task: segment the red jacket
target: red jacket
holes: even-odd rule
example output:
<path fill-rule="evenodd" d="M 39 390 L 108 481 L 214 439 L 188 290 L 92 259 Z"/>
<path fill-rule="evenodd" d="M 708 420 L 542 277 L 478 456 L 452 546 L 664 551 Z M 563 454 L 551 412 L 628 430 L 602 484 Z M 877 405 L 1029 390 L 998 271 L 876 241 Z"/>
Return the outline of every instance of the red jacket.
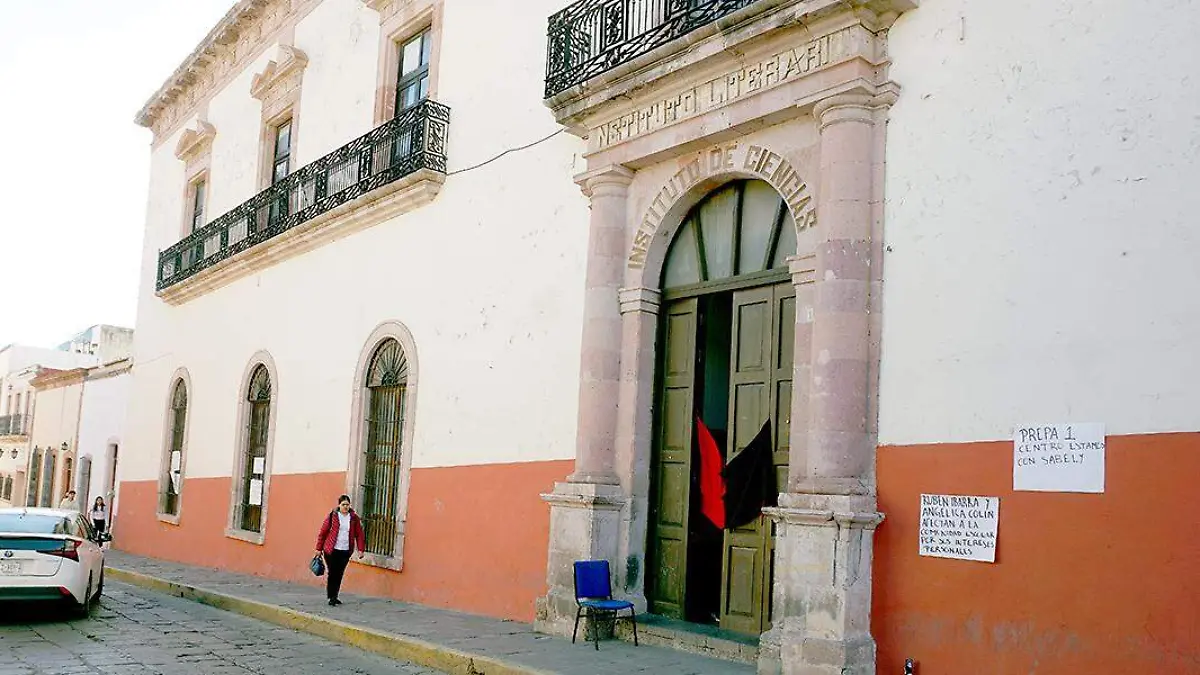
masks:
<path fill-rule="evenodd" d="M 327 515 L 320 529 L 315 548 L 326 554 L 332 553 L 337 539 L 340 527 L 340 521 L 335 510 Z M 365 542 L 364 531 L 359 517 L 353 509 L 349 512 L 350 520 L 350 552 L 365 550 Z"/>

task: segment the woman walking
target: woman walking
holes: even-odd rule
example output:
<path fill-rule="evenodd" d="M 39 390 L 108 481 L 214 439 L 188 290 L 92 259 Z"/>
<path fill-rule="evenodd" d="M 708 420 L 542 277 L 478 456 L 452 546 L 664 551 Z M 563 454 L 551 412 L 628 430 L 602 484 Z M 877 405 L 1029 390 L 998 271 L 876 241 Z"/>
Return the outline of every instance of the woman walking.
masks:
<path fill-rule="evenodd" d="M 316 555 L 323 555 L 328 569 L 327 584 L 328 605 L 334 606 L 342 604 L 338 597 L 344 572 L 352 553 L 357 550 L 361 560 L 365 546 L 363 529 L 358 515 L 354 512 L 348 495 L 341 495 L 338 500 L 338 507 L 327 515 L 320 530 L 316 544 Z"/>
<path fill-rule="evenodd" d="M 95 529 L 98 534 L 104 534 L 106 527 L 108 518 L 107 507 L 102 496 L 97 496 L 91 509 L 90 516 Z"/>

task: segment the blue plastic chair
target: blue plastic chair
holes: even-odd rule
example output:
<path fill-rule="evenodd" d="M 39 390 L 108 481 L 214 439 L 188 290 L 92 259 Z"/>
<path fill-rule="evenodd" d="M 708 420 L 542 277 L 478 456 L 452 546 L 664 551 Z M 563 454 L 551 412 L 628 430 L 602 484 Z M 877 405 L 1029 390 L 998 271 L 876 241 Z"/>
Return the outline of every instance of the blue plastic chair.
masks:
<path fill-rule="evenodd" d="M 572 638 L 572 643 L 576 642 L 576 636 L 580 619 L 585 613 L 591 622 L 595 639 L 595 649 L 599 649 L 599 632 L 596 620 L 601 617 L 610 618 L 615 623 L 619 611 L 628 609 L 633 627 L 634 645 L 638 644 L 635 610 L 632 602 L 612 599 L 611 579 L 608 560 L 592 560 L 574 562 L 574 587 L 577 611 Z"/>

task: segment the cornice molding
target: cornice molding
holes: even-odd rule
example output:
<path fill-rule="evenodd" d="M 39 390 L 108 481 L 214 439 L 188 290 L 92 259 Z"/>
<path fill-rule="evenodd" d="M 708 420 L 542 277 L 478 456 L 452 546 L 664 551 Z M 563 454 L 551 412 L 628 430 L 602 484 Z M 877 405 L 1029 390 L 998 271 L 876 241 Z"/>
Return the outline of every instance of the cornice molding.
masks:
<path fill-rule="evenodd" d="M 197 120 L 193 128 L 187 129 L 181 136 L 175 148 L 175 156 L 179 159 L 185 161 L 204 153 L 209 149 L 216 134 L 215 126 L 203 120 Z"/>
<path fill-rule="evenodd" d="M 261 101 L 265 101 L 272 95 L 272 91 L 293 76 L 302 73 L 308 62 L 308 57 L 304 52 L 294 47 L 286 45 L 278 45 L 279 52 L 278 61 L 274 60 L 269 61 L 262 71 L 254 76 L 251 82 L 250 92 L 252 97 Z"/>
<path fill-rule="evenodd" d="M 218 89 L 226 85 L 269 46 L 277 42 L 284 29 L 300 20 L 319 4 L 320 0 L 240 0 L 217 24 L 145 104 L 135 117 L 135 124 L 152 129 L 156 145 L 189 118 L 194 109 Z"/>

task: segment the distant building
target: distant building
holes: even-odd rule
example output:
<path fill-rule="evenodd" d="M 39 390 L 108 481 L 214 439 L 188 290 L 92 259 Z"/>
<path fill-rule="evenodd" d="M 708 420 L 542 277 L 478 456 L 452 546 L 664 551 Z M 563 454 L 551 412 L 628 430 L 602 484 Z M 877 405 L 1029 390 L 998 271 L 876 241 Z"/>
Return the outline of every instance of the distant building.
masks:
<path fill-rule="evenodd" d="M 84 352 L 11 344 L 0 349 L 0 504 L 25 504 L 27 497 L 27 483 L 30 453 L 30 437 L 36 405 L 36 390 L 32 383 L 40 373 L 53 369 L 67 370 L 96 365 L 99 359 L 96 355 Z"/>
<path fill-rule="evenodd" d="M 109 363 L 123 359 L 131 355 L 134 333 L 133 329 L 110 325 L 100 324 L 88 328 L 58 346 L 58 350 L 75 353 L 93 355 L 97 357 L 99 363 Z"/>

